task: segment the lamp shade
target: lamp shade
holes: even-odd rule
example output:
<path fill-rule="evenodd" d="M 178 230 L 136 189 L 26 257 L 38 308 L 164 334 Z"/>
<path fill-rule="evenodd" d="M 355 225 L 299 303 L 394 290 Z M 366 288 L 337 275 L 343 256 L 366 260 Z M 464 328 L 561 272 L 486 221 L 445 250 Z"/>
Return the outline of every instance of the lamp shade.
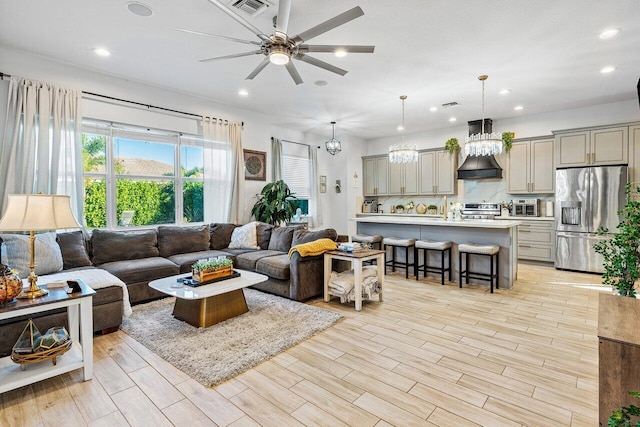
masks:
<path fill-rule="evenodd" d="M 73 228 L 81 228 L 80 224 L 76 220 L 71 210 L 70 197 L 63 195 L 29 194 L 8 195 L 8 203 L 6 211 L 4 215 L 0 220 L 0 230 L 5 231 L 40 231 Z"/>

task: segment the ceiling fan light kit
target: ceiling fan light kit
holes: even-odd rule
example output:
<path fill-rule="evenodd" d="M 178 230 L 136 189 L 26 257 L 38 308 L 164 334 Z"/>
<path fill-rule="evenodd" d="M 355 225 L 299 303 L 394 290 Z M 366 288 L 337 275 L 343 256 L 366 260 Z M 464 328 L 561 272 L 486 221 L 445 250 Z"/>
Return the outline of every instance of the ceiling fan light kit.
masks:
<path fill-rule="evenodd" d="M 332 121 L 331 123 L 333 128 L 332 134 L 332 138 L 324 143 L 327 151 L 328 152 L 332 155 L 335 155 L 341 151 L 341 142 L 335 138 L 335 126 L 336 122 Z"/>
<path fill-rule="evenodd" d="M 399 97 L 402 102 L 402 123 L 401 127 L 402 133 L 402 139 L 400 143 L 391 145 L 389 148 L 389 161 L 392 163 L 409 163 L 418 161 L 418 153 L 416 144 L 410 144 L 405 142 L 405 124 L 404 105 L 407 98 L 406 94 Z"/>
<path fill-rule="evenodd" d="M 270 63 L 277 65 L 284 65 L 296 85 L 304 83 L 291 59 L 295 59 L 340 75 L 344 77 L 347 71 L 306 54 L 311 52 L 324 53 L 333 53 L 337 56 L 344 56 L 348 53 L 373 53 L 376 46 L 352 45 L 309 45 L 305 42 L 364 15 L 362 9 L 357 6 L 303 32 L 292 37 L 288 36 L 287 31 L 291 9 L 291 0 L 279 0 L 278 13 L 275 22 L 275 33 L 269 36 L 231 9 L 220 0 L 207 0 L 212 4 L 239 23 L 259 38 L 259 42 L 177 28 L 174 30 L 246 44 L 257 45 L 259 49 L 248 52 L 203 59 L 199 62 L 211 62 L 219 60 L 262 54 L 266 58 L 245 78 L 250 80 L 254 78 Z"/>
<path fill-rule="evenodd" d="M 481 156 L 496 155 L 502 153 L 503 149 L 502 133 L 485 133 L 484 128 L 485 123 L 484 106 L 484 85 L 488 75 L 482 75 L 477 78 L 482 82 L 482 122 L 481 133 L 473 134 L 466 138 L 465 147 L 465 151 L 468 156 Z"/>

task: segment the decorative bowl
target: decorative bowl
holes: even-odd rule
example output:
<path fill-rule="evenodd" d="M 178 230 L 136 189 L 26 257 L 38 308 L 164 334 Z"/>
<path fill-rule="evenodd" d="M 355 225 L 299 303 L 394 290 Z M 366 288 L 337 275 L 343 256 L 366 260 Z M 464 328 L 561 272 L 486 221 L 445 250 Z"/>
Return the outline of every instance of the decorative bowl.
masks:
<path fill-rule="evenodd" d="M 425 214 L 427 210 L 427 208 L 425 204 L 420 203 L 420 204 L 417 205 L 415 209 L 418 214 Z"/>
<path fill-rule="evenodd" d="M 14 298 L 21 293 L 23 286 L 21 279 L 9 269 L 7 265 L 3 264 L 0 264 L 0 304 L 2 304 L 13 301 Z"/>

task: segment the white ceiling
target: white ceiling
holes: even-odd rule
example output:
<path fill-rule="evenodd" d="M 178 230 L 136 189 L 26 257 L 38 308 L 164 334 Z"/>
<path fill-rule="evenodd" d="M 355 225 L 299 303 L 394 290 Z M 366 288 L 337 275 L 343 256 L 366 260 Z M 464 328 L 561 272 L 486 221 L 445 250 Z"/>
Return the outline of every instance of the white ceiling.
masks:
<path fill-rule="evenodd" d="M 327 52 L 311 55 L 350 71 L 343 77 L 298 61 L 294 62 L 305 83 L 296 87 L 284 67 L 270 65 L 252 81 L 244 79 L 263 59 L 259 55 L 201 64 L 199 59 L 254 50 L 253 46 L 173 31 L 174 26 L 256 41 L 257 37 L 205 0 L 140 0 L 155 11 L 147 18 L 133 15 L 126 9 L 127 0 L 0 0 L 0 43 L 109 74 L 203 96 L 212 100 L 270 114 L 274 125 L 328 134 L 331 120 L 337 120 L 336 134 L 347 133 L 367 139 L 396 134 L 402 116 L 399 95 L 406 94 L 406 131 L 410 133 L 452 126 L 448 119 L 455 115 L 458 125 L 481 117 L 481 85 L 476 77 L 487 73 L 485 116 L 499 119 L 635 98 L 640 66 L 640 0 L 339 0 L 294 0 L 289 25 L 290 37 L 359 4 L 365 15 L 314 39 L 309 44 L 375 44 L 375 54 L 352 54 L 340 59 Z M 272 34 L 271 18 L 277 13 L 277 4 L 256 18 L 242 15 L 266 33 Z M 599 32 L 614 26 L 623 31 L 612 39 L 600 40 Z M 97 57 L 90 49 L 99 46 L 109 49 L 113 55 L 107 58 Z M 608 64 L 618 67 L 613 73 L 602 75 L 599 70 Z M 440 104 L 458 101 L 461 106 L 444 110 Z M 242 87 L 250 93 L 245 99 L 237 95 Z M 317 79 L 329 82 L 324 88 L 314 85 Z M 510 88 L 510 95 L 497 95 L 501 88 Z M 514 105 L 522 105 L 525 110 L 514 112 Z M 440 108 L 435 114 L 428 111 L 433 105 Z"/>

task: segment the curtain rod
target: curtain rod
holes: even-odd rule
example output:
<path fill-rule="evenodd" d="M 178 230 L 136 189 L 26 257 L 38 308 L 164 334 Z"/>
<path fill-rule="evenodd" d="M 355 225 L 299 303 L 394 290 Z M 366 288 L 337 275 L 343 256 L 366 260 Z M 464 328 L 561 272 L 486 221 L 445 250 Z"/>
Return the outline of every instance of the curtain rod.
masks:
<path fill-rule="evenodd" d="M 156 106 L 128 100 L 95 93 L 86 91 L 81 91 L 83 95 L 93 96 L 132 104 L 145 107 L 149 109 L 153 108 L 158 110 L 181 114 L 198 118 L 202 118 L 202 115 L 163 107 Z M 4 80 L 4 77 L 11 78 L 12 76 L 8 74 L 0 72 L 0 80 Z M 241 122 L 241 126 L 244 126 L 244 122 Z"/>
<path fill-rule="evenodd" d="M 282 139 L 279 141 L 290 143 L 307 146 L 312 147 L 310 146 L 312 145 L 303 143 L 287 140 Z M 271 137 L 271 141 L 275 140 L 274 139 L 274 137 Z M 322 147 L 321 146 L 317 146 L 318 149 Z"/>

